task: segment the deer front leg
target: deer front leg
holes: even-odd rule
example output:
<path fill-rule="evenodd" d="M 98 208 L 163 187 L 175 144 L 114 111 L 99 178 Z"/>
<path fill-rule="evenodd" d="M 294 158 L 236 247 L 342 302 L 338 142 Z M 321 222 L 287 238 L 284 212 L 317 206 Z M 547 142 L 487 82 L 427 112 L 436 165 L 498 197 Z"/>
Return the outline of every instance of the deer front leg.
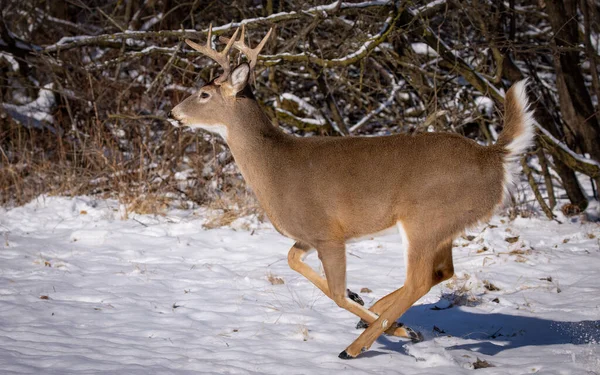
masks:
<path fill-rule="evenodd" d="M 321 246 L 317 249 L 318 254 L 323 266 L 325 272 L 327 284 L 331 294 L 330 296 L 337 305 L 358 316 L 362 319 L 368 322 L 373 322 L 377 319 L 377 315 L 371 312 L 354 299 L 348 297 L 348 291 L 346 288 L 346 256 L 344 244 L 329 243 Z"/>
<path fill-rule="evenodd" d="M 364 320 L 371 323 L 375 321 L 378 316 L 370 312 L 359 303 L 354 300 L 347 297 L 350 293 L 345 286 L 345 272 L 346 268 L 345 257 L 345 249 L 342 244 L 343 264 L 336 264 L 331 255 L 322 257 L 323 251 L 318 254 L 324 266 L 327 279 L 323 278 L 308 265 L 303 260 L 311 250 L 310 246 L 297 242 L 290 250 L 288 257 L 288 261 L 290 268 L 300 273 L 315 285 L 326 295 L 333 300 L 339 305 Z M 339 280 L 340 272 L 334 270 L 329 272 L 326 270 L 337 267 L 343 267 L 342 280 Z"/>

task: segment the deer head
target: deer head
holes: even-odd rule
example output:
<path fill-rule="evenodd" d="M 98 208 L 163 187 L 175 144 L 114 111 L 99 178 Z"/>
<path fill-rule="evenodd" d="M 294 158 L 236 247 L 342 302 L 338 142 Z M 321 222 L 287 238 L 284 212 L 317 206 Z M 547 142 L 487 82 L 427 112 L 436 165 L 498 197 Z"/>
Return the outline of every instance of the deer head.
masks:
<path fill-rule="evenodd" d="M 214 60 L 222 67 L 223 73 L 212 81 L 201 88 L 174 108 L 169 115 L 174 126 L 186 126 L 194 129 L 201 128 L 220 135 L 227 140 L 228 127 L 232 123 L 231 116 L 236 113 L 240 113 L 238 109 L 246 103 L 240 103 L 244 98 L 254 100 L 253 94 L 248 86 L 248 82 L 258 59 L 258 55 L 271 34 L 272 28 L 255 49 L 251 49 L 244 41 L 245 37 L 245 29 L 243 25 L 240 40 L 236 40 L 239 29 L 235 31 L 231 39 L 220 37 L 227 44 L 220 53 L 211 47 L 212 24 L 209 28 L 207 41 L 205 47 L 187 39 L 185 41 L 189 46 Z M 248 62 L 242 63 L 232 70 L 229 55 L 232 46 L 247 57 Z"/>

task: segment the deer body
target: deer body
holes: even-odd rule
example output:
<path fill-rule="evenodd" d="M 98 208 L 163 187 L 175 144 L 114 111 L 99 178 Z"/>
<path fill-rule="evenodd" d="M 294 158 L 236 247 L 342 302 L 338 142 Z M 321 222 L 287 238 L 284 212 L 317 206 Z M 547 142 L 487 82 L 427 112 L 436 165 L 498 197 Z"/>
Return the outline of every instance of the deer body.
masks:
<path fill-rule="evenodd" d="M 302 138 L 289 135 L 274 127 L 253 96 L 247 83 L 255 60 L 249 64 L 241 64 L 230 73 L 229 67 L 224 67 L 226 74 L 205 86 L 171 111 L 177 124 L 216 132 L 224 137 L 244 178 L 254 191 L 261 205 L 278 231 L 296 241 L 288 255 L 289 266 L 306 277 L 341 307 L 357 315 L 369 325 L 356 341 L 340 354 L 340 358 L 353 358 L 369 347 L 382 332 L 419 340 L 416 332 L 394 322 L 434 285 L 453 276 L 452 239 L 466 228 L 490 217 L 503 200 L 515 172 L 515 161 L 531 142 L 534 133 L 523 82 L 516 84 L 506 95 L 504 129 L 495 145 L 483 146 L 456 134 L 432 133 L 378 137 L 314 137 Z M 369 310 L 347 297 L 345 245 L 349 240 L 373 234 L 397 226 L 407 243 L 406 258 L 407 273 L 405 285 L 376 302 Z M 224 51 L 217 55 L 209 46 L 203 47 L 190 42 L 191 46 L 223 63 L 223 57 L 232 45 L 256 58 L 259 48 L 252 50 L 234 39 L 237 31 Z M 307 254 L 315 248 L 323 265 L 326 280 L 303 262 Z"/>
<path fill-rule="evenodd" d="M 243 113 L 228 126 L 227 142 L 244 178 L 255 193 L 261 205 L 276 228 L 286 236 L 315 247 L 322 241 L 345 241 L 375 233 L 395 226 L 397 222 L 407 223 L 419 220 L 423 228 L 432 228 L 432 236 L 450 236 L 485 218 L 501 203 L 503 195 L 503 149 L 496 147 L 486 147 L 456 134 L 432 133 L 378 137 L 317 137 L 301 138 L 288 135 L 273 126 L 265 115 L 251 125 L 248 121 L 248 114 Z M 262 111 L 255 102 L 242 105 L 246 109 L 254 105 L 253 111 Z"/>

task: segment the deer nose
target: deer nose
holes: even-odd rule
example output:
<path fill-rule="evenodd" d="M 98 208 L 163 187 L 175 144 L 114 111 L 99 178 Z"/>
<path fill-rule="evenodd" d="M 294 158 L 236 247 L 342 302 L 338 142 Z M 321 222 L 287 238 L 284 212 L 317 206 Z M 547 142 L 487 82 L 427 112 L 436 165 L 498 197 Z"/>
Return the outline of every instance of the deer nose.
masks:
<path fill-rule="evenodd" d="M 169 111 L 167 115 L 167 117 L 172 119 L 173 117 L 173 112 L 171 111 Z"/>

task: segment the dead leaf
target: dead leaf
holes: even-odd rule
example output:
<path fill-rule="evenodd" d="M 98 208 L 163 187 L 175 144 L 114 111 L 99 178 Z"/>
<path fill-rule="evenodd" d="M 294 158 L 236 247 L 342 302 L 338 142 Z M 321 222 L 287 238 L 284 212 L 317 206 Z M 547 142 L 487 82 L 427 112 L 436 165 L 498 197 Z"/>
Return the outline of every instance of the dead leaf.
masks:
<path fill-rule="evenodd" d="M 484 280 L 483 283 L 485 288 L 489 291 L 499 291 L 500 289 L 493 284 L 487 280 Z"/>
<path fill-rule="evenodd" d="M 494 365 L 490 363 L 485 360 L 480 360 L 478 357 L 476 361 L 476 362 L 473 363 L 473 368 L 476 369 L 487 368 L 491 367 L 495 367 Z"/>
<path fill-rule="evenodd" d="M 283 279 L 284 278 L 278 277 L 272 274 L 268 274 L 267 277 L 268 281 L 273 285 L 281 285 L 285 283 Z"/>

